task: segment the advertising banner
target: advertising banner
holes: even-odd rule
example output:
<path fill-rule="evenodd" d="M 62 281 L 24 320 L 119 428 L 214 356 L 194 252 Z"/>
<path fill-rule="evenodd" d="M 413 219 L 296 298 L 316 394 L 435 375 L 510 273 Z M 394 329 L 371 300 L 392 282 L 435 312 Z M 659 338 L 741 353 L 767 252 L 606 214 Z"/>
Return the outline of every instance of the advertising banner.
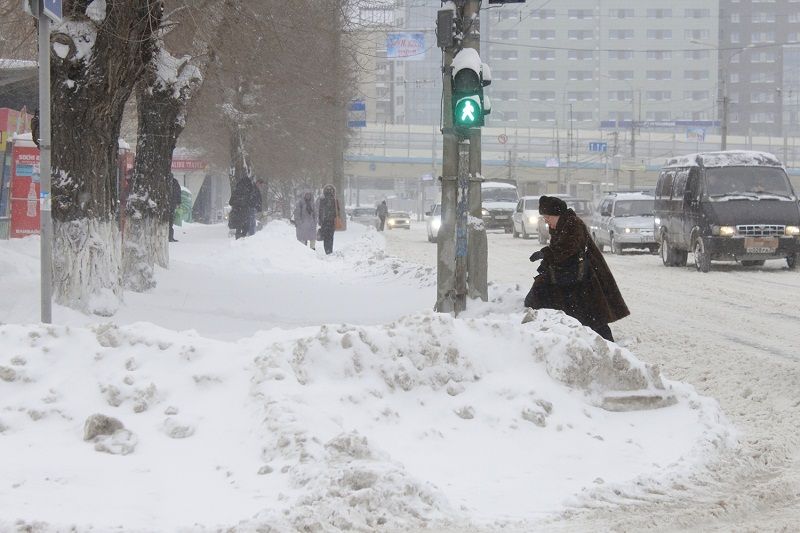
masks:
<path fill-rule="evenodd" d="M 40 171 L 39 150 L 32 141 L 18 141 L 13 144 L 11 155 L 11 185 L 10 189 L 11 209 L 11 220 L 9 236 L 13 238 L 19 238 L 39 234 L 40 224 L 39 211 Z"/>
<path fill-rule="evenodd" d="M 423 60 L 426 52 L 425 41 L 425 34 L 422 32 L 394 32 L 388 34 L 386 43 L 387 53 L 387 59 L 392 59 L 410 61 L 419 61 Z"/>

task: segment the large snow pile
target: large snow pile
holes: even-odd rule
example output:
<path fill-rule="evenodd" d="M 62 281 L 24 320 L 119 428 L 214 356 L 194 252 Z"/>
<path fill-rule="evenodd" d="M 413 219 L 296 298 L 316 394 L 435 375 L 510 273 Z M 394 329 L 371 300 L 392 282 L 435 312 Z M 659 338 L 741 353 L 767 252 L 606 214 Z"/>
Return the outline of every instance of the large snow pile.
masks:
<path fill-rule="evenodd" d="M 713 400 L 699 396 L 690 386 L 665 379 L 627 350 L 607 342 L 561 313 L 545 311 L 527 315 L 518 309 L 519 290 L 495 287 L 491 304 L 476 305 L 460 319 L 427 311 L 404 312 L 406 307 L 431 296 L 432 288 L 426 271 L 385 256 L 382 237 L 372 230 L 351 229 L 340 241 L 342 253 L 327 258 L 297 245 L 291 228 L 279 222 L 253 238 L 230 243 L 221 228 L 186 228 L 196 247 L 174 248 L 173 267 L 153 293 L 127 299 L 122 315 L 150 318 L 145 322 L 87 323 L 59 308 L 62 325 L 0 325 L 0 455 L 0 530 L 29 527 L 37 531 L 85 530 L 210 530 L 235 526 L 244 531 L 368 531 L 529 524 L 575 505 L 584 505 L 617 488 L 657 492 L 690 475 L 732 442 L 731 429 Z M 339 321 L 335 310 L 317 325 L 286 324 L 235 338 L 160 327 L 174 311 L 216 333 L 205 316 L 226 314 L 217 301 L 197 299 L 189 309 L 176 294 L 192 289 L 210 299 L 221 290 L 183 284 L 225 284 L 224 290 L 240 298 L 241 312 L 254 313 L 244 293 L 275 277 L 300 299 L 299 307 L 315 304 L 314 286 L 336 300 L 357 320 Z M 659 409 L 616 411 L 619 398 L 662 398 Z M 377 303 L 360 309 L 346 296 L 356 283 L 370 290 Z M 23 262 L 26 243 L 1 243 L 2 251 Z M 19 284 L 33 284 L 36 272 L 18 268 L 11 277 Z M 395 318 L 375 323 L 376 306 L 395 310 Z M 12 297 L 0 311 L 25 310 Z M 276 324 L 281 308 L 271 310 L 270 324 Z"/>

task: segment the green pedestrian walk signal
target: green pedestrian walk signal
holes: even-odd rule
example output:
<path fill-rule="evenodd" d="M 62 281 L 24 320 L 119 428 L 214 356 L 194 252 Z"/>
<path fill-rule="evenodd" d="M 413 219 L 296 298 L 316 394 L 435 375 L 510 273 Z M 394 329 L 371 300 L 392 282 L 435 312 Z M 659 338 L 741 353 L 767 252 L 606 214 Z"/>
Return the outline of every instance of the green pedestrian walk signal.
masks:
<path fill-rule="evenodd" d="M 479 96 L 468 96 L 458 100 L 455 105 L 454 120 L 454 125 L 460 127 L 473 127 L 483 125 L 483 110 Z"/>
<path fill-rule="evenodd" d="M 452 65 L 452 102 L 453 124 L 456 129 L 462 130 L 480 127 L 484 125 L 484 116 L 490 113 L 488 98 L 483 95 L 483 87 L 491 83 L 491 76 L 487 65 L 483 64 L 476 50 L 469 48 L 464 48 L 454 57 Z"/>

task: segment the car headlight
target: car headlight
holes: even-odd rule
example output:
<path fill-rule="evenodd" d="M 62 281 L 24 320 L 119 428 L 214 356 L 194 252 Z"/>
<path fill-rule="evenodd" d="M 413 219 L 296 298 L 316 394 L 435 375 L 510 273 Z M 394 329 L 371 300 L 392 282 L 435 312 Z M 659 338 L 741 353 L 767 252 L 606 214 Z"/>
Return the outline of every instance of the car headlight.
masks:
<path fill-rule="evenodd" d="M 530 224 L 537 224 L 538 222 L 538 217 L 529 217 L 529 219 L 528 219 Z"/>
<path fill-rule="evenodd" d="M 441 219 L 434 219 L 431 223 L 431 228 L 434 230 L 438 231 L 441 225 Z"/>
<path fill-rule="evenodd" d="M 661 222 L 660 218 L 659 217 L 655 217 L 654 219 L 654 223 L 655 225 L 659 225 Z"/>
<path fill-rule="evenodd" d="M 712 235 L 715 235 L 725 237 L 733 237 L 736 233 L 736 228 L 732 226 L 712 226 Z"/>
<path fill-rule="evenodd" d="M 490 213 L 487 209 L 483 209 L 482 208 L 481 213 L 483 217 L 487 217 L 491 214 Z"/>
<path fill-rule="evenodd" d="M 626 233 L 632 233 L 634 230 L 631 228 L 625 228 L 624 231 Z"/>
<path fill-rule="evenodd" d="M 790 236 L 796 236 L 800 235 L 800 227 L 796 226 L 786 226 L 785 231 L 785 235 Z"/>

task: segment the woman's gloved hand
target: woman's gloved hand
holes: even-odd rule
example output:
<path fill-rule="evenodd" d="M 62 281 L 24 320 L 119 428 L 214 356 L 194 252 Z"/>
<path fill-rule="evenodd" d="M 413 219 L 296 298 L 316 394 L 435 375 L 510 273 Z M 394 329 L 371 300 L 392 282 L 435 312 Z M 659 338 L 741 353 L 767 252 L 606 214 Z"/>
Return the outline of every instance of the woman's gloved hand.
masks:
<path fill-rule="evenodd" d="M 531 255 L 529 259 L 532 262 L 539 261 L 537 260 L 541 260 L 545 257 L 544 256 L 543 252 L 540 250 L 538 250 Z"/>

